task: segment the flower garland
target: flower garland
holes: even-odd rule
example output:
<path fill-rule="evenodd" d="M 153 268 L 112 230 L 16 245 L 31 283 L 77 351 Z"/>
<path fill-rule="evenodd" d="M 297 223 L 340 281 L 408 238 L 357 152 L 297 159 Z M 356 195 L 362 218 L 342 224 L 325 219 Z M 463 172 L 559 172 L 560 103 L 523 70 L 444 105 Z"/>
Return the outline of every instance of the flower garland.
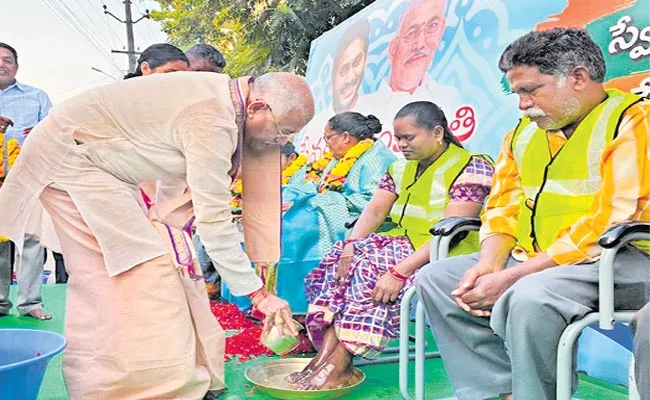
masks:
<path fill-rule="evenodd" d="M 6 141 L 7 147 L 7 163 L 10 170 L 15 163 L 18 156 L 21 150 L 18 140 L 12 138 Z M 4 151 L 4 134 L 0 134 L 0 178 L 6 177 L 8 171 L 4 171 L 4 167 L 5 165 L 3 157 Z"/>
<path fill-rule="evenodd" d="M 230 188 L 231 192 L 231 199 L 230 204 L 232 209 L 235 210 L 241 209 L 243 186 L 241 177 L 237 177 L 232 183 Z"/>
<path fill-rule="evenodd" d="M 343 158 L 339 160 L 333 168 L 329 172 L 320 186 L 318 190 L 321 193 L 329 190 L 338 192 L 342 191 L 344 185 L 347 179 L 347 176 L 353 166 L 359 158 L 367 151 L 373 147 L 374 143 L 373 139 L 364 139 L 348 150 Z"/>
<path fill-rule="evenodd" d="M 329 164 L 333 158 L 333 154 L 328 151 L 323 156 L 312 163 L 308 164 L 306 173 L 305 182 L 316 182 L 320 181 L 322 173 Z"/>
<path fill-rule="evenodd" d="M 282 185 L 286 185 L 289 181 L 292 176 L 306 164 L 308 160 L 306 156 L 301 154 L 289 165 L 282 171 Z"/>

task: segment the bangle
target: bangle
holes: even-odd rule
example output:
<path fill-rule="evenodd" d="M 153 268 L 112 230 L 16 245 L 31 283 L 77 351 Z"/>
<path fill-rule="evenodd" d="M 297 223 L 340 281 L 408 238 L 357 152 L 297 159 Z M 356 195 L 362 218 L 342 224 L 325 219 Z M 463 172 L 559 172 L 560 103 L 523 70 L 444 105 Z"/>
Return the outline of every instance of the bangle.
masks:
<path fill-rule="evenodd" d="M 352 238 L 350 239 L 345 239 L 343 245 L 346 246 L 348 244 L 356 242 L 356 241 L 360 239 L 355 238 Z"/>
<path fill-rule="evenodd" d="M 353 255 L 341 255 L 339 258 L 339 259 L 352 258 L 355 256 Z"/>
<path fill-rule="evenodd" d="M 408 276 L 403 275 L 394 269 L 395 268 L 391 266 L 388 270 L 388 273 L 394 278 L 400 281 L 406 281 L 408 278 Z"/>

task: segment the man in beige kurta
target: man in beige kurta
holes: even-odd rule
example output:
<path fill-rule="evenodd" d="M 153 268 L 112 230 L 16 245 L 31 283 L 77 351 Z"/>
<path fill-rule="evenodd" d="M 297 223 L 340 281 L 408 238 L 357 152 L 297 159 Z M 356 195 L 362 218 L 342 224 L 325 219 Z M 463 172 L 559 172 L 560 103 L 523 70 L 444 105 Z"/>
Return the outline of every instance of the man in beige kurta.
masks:
<path fill-rule="evenodd" d="M 171 251 L 165 242 L 184 247 L 182 235 L 176 235 L 187 221 L 165 221 L 165 214 L 147 218 L 136 186 L 144 180 L 185 180 L 191 193 L 189 216 L 193 212 L 198 233 L 220 274 L 235 295 L 250 295 L 260 311 L 267 315 L 267 323 L 286 324 L 291 317 L 287 303 L 266 292 L 250 265 L 250 259 L 242 250 L 229 210 L 231 174 L 238 168 L 241 157 L 260 160 L 261 170 L 255 173 L 258 213 L 252 212 L 249 231 L 251 258 L 274 258 L 279 251 L 267 239 L 280 234 L 264 230 L 275 225 L 268 212 L 276 207 L 279 221 L 279 146 L 289 134 L 299 131 L 313 115 L 313 101 L 305 80 L 292 74 L 266 74 L 256 80 L 243 78 L 233 80 L 222 74 L 195 72 L 179 72 L 147 76 L 96 88 L 54 107 L 49 116 L 32 130 L 19 159 L 0 192 L 0 234 L 10 237 L 20 247 L 25 232 L 39 235 L 48 247 L 59 247 L 46 232 L 50 216 L 69 268 L 66 329 L 69 345 L 64 355 L 64 374 L 71 399 L 202 398 L 209 389 L 223 388 L 223 333 L 210 313 L 204 285 L 195 285 L 191 271 L 175 269 L 186 264 L 183 251 Z M 268 174 L 275 159 L 277 153 L 277 178 Z"/>

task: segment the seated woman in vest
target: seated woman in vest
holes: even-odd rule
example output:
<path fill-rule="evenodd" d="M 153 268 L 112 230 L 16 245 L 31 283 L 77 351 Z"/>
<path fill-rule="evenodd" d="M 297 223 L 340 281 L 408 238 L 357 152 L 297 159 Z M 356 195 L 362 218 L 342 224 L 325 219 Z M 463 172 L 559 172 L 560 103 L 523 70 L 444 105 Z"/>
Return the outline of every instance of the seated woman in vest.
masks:
<path fill-rule="evenodd" d="M 324 128 L 324 138 L 330 150 L 325 156 L 297 171 L 283 188 L 283 200 L 286 210 L 282 223 L 282 254 L 278 268 L 277 285 L 278 295 L 289 302 L 294 312 L 307 312 L 307 302 L 304 290 L 304 277 L 317 265 L 336 241 L 344 239 L 347 232 L 346 223 L 358 218 L 372 197 L 381 178 L 396 156 L 381 142 L 372 137 L 381 131 L 382 126 L 379 120 L 371 115 L 367 116 L 354 112 L 346 112 L 333 116 Z"/>
<path fill-rule="evenodd" d="M 493 167 L 489 161 L 464 149 L 450 132 L 442 109 L 430 102 L 421 101 L 408 104 L 399 111 L 394 120 L 394 135 L 406 160 L 395 161 L 381 180 L 375 194 L 357 222 L 347 240 L 337 242 L 315 270 L 306 277 L 305 284 L 310 305 L 306 321 L 310 338 L 320 352 L 302 372 L 291 375 L 288 379 L 303 389 L 334 388 L 346 382 L 351 376 L 352 357 L 377 358 L 388 343 L 398 334 L 399 318 L 399 302 L 404 291 L 415 283 L 411 271 L 416 271 L 429 261 L 430 228 L 442 218 L 456 216 L 477 217 L 490 190 Z M 477 236 L 471 234 L 452 249 L 451 254 L 471 253 L 478 248 Z M 389 216 L 398 227 L 376 235 L 375 230 Z"/>

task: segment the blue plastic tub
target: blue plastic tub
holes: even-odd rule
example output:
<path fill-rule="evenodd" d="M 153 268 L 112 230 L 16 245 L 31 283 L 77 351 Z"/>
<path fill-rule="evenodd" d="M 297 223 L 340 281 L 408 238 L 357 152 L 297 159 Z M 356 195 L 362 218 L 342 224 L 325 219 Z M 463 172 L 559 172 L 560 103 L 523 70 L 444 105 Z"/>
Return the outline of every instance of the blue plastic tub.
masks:
<path fill-rule="evenodd" d="M 62 335 L 48 331 L 24 329 L 0 329 L 0 399 L 23 400 L 36 400 L 49 361 L 56 355 L 63 351 L 66 345 L 66 340 Z"/>

